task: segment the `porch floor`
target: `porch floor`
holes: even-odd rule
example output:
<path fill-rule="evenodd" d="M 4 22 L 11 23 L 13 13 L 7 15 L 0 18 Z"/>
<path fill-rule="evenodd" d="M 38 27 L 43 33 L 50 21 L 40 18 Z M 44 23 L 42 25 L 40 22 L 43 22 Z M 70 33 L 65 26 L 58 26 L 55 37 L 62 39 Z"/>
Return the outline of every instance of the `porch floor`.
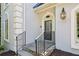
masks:
<path fill-rule="evenodd" d="M 28 44 L 23 48 L 23 50 L 27 50 L 28 52 L 27 48 L 28 49 L 35 52 L 36 51 L 35 47 L 36 49 L 35 44 L 35 42 Z M 37 44 L 38 44 L 37 48 L 37 50 L 38 48 L 40 53 L 44 51 L 44 41 L 43 40 L 39 40 Z M 53 45 L 55 44 L 51 41 L 45 40 L 45 50 L 52 46 Z"/>

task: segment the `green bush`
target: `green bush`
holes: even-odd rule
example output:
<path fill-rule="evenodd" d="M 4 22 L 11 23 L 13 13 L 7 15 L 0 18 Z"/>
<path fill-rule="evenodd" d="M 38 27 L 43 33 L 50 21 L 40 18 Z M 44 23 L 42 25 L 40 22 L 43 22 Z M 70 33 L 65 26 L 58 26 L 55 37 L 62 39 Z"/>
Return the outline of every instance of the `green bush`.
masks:
<path fill-rule="evenodd" d="M 4 50 L 4 46 L 2 45 L 0 45 L 0 51 Z"/>

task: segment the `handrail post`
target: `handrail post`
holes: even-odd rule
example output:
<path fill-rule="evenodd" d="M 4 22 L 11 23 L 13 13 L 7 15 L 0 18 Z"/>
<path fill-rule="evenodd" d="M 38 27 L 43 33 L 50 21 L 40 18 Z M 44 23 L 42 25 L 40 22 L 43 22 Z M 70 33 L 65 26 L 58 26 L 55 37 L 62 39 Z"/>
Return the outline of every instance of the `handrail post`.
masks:
<path fill-rule="evenodd" d="M 45 54 L 45 38 L 44 40 L 44 56 Z"/>
<path fill-rule="evenodd" d="M 19 42 L 18 37 L 23 34 L 25 35 L 25 36 L 24 40 L 25 38 L 24 42 L 25 41 L 24 45 L 26 45 L 26 35 L 26 31 L 25 31 L 21 33 L 16 36 L 16 54 L 19 55 L 18 52 L 19 44 L 18 40 Z M 25 34 L 24 34 L 24 33 L 25 33 Z"/>
<path fill-rule="evenodd" d="M 16 37 L 16 53 L 18 57 L 18 37 Z"/>
<path fill-rule="evenodd" d="M 25 43 L 24 45 L 26 45 L 26 31 L 25 33 L 25 41 L 24 39 Z"/>
<path fill-rule="evenodd" d="M 37 48 L 37 40 L 35 40 L 35 43 L 36 55 L 38 55 Z"/>

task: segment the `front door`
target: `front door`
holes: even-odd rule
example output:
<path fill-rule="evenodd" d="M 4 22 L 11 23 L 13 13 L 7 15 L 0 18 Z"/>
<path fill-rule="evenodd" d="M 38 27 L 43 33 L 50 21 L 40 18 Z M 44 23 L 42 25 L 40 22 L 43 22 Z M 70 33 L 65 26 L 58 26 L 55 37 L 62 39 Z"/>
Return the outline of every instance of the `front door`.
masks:
<path fill-rule="evenodd" d="M 47 40 L 52 40 L 52 20 L 46 20 L 48 21 L 44 21 L 44 39 Z"/>

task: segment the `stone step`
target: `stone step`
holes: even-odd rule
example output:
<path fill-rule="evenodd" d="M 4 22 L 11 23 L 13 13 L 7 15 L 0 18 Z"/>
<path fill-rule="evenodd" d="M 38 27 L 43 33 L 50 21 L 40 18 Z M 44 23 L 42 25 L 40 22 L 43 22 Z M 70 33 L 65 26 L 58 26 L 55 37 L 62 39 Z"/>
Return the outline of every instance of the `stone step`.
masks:
<path fill-rule="evenodd" d="M 37 56 L 36 53 L 36 51 L 33 51 L 27 48 L 27 49 L 20 50 L 18 53 L 20 56 Z M 45 52 L 43 51 L 40 53 L 37 54 L 40 56 L 47 56 L 51 54 L 55 48 L 55 46 L 52 46 L 48 48 Z"/>
<path fill-rule="evenodd" d="M 18 52 L 19 56 L 34 56 L 32 54 L 27 52 L 28 51 L 21 50 L 19 51 Z"/>

